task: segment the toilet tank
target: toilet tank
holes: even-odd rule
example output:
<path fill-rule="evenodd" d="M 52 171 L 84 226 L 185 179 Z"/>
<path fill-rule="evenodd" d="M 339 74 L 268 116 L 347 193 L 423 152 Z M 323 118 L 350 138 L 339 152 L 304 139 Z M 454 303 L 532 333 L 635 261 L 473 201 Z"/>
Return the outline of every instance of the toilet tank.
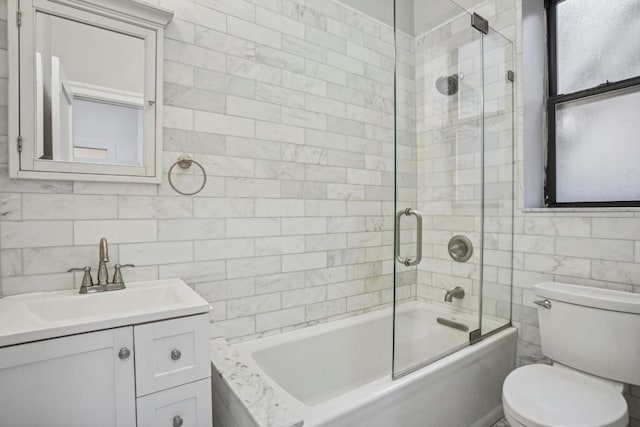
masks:
<path fill-rule="evenodd" d="M 640 294 L 552 282 L 544 282 L 534 286 L 534 291 L 537 296 L 536 302 L 547 300 L 551 303 L 547 308 L 538 304 L 538 314 L 543 354 L 553 360 L 576 369 L 602 377 L 625 383 L 640 385 Z"/>

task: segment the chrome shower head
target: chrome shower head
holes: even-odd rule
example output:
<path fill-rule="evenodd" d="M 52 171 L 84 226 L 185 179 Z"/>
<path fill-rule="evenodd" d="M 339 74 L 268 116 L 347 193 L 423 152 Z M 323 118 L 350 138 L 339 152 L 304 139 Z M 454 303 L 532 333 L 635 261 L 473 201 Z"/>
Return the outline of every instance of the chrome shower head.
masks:
<path fill-rule="evenodd" d="M 447 76 L 442 76 L 437 79 L 435 84 L 436 88 L 441 94 L 448 96 L 457 94 L 459 86 L 459 79 L 460 79 L 458 74 L 454 74 Z"/>

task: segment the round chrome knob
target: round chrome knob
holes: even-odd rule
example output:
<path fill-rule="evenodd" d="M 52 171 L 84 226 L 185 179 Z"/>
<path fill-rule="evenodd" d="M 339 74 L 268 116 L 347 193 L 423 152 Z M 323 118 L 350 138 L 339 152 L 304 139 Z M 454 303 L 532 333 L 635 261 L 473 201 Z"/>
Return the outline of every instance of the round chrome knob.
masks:
<path fill-rule="evenodd" d="M 173 419 L 173 426 L 176 427 L 180 427 L 182 426 L 184 422 L 183 418 L 178 415 L 175 415 Z"/>
<path fill-rule="evenodd" d="M 131 351 L 126 347 L 124 347 L 120 349 L 118 355 L 121 360 L 125 360 L 128 359 L 131 353 Z"/>
<path fill-rule="evenodd" d="M 175 361 L 180 359 L 181 358 L 181 354 L 180 350 L 176 349 L 173 349 L 171 352 L 171 359 Z"/>

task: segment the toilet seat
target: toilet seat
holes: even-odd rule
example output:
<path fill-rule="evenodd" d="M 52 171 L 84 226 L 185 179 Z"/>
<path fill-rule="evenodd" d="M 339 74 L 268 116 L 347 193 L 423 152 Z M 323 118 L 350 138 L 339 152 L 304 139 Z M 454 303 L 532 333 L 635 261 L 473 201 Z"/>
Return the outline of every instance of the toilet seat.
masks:
<path fill-rule="evenodd" d="M 621 393 L 610 385 L 574 371 L 539 364 L 526 366 L 516 369 L 507 376 L 503 386 L 503 404 L 505 413 L 521 424 L 527 427 L 548 427 L 552 426 L 575 427 L 625 427 L 628 422 L 628 411 L 626 402 Z"/>

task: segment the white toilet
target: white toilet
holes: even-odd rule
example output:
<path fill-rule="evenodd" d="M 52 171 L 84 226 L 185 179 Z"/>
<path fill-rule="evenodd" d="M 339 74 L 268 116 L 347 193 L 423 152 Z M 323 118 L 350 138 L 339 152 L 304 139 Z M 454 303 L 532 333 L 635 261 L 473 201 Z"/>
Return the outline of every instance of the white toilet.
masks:
<path fill-rule="evenodd" d="M 553 366 L 540 364 L 521 367 L 511 372 L 505 380 L 503 387 L 503 406 L 505 415 L 512 427 L 625 427 L 628 423 L 628 408 L 622 393 L 624 384 L 640 385 L 640 294 L 630 293 L 551 282 L 546 282 L 534 286 L 537 300 L 543 354 L 554 361 Z"/>

